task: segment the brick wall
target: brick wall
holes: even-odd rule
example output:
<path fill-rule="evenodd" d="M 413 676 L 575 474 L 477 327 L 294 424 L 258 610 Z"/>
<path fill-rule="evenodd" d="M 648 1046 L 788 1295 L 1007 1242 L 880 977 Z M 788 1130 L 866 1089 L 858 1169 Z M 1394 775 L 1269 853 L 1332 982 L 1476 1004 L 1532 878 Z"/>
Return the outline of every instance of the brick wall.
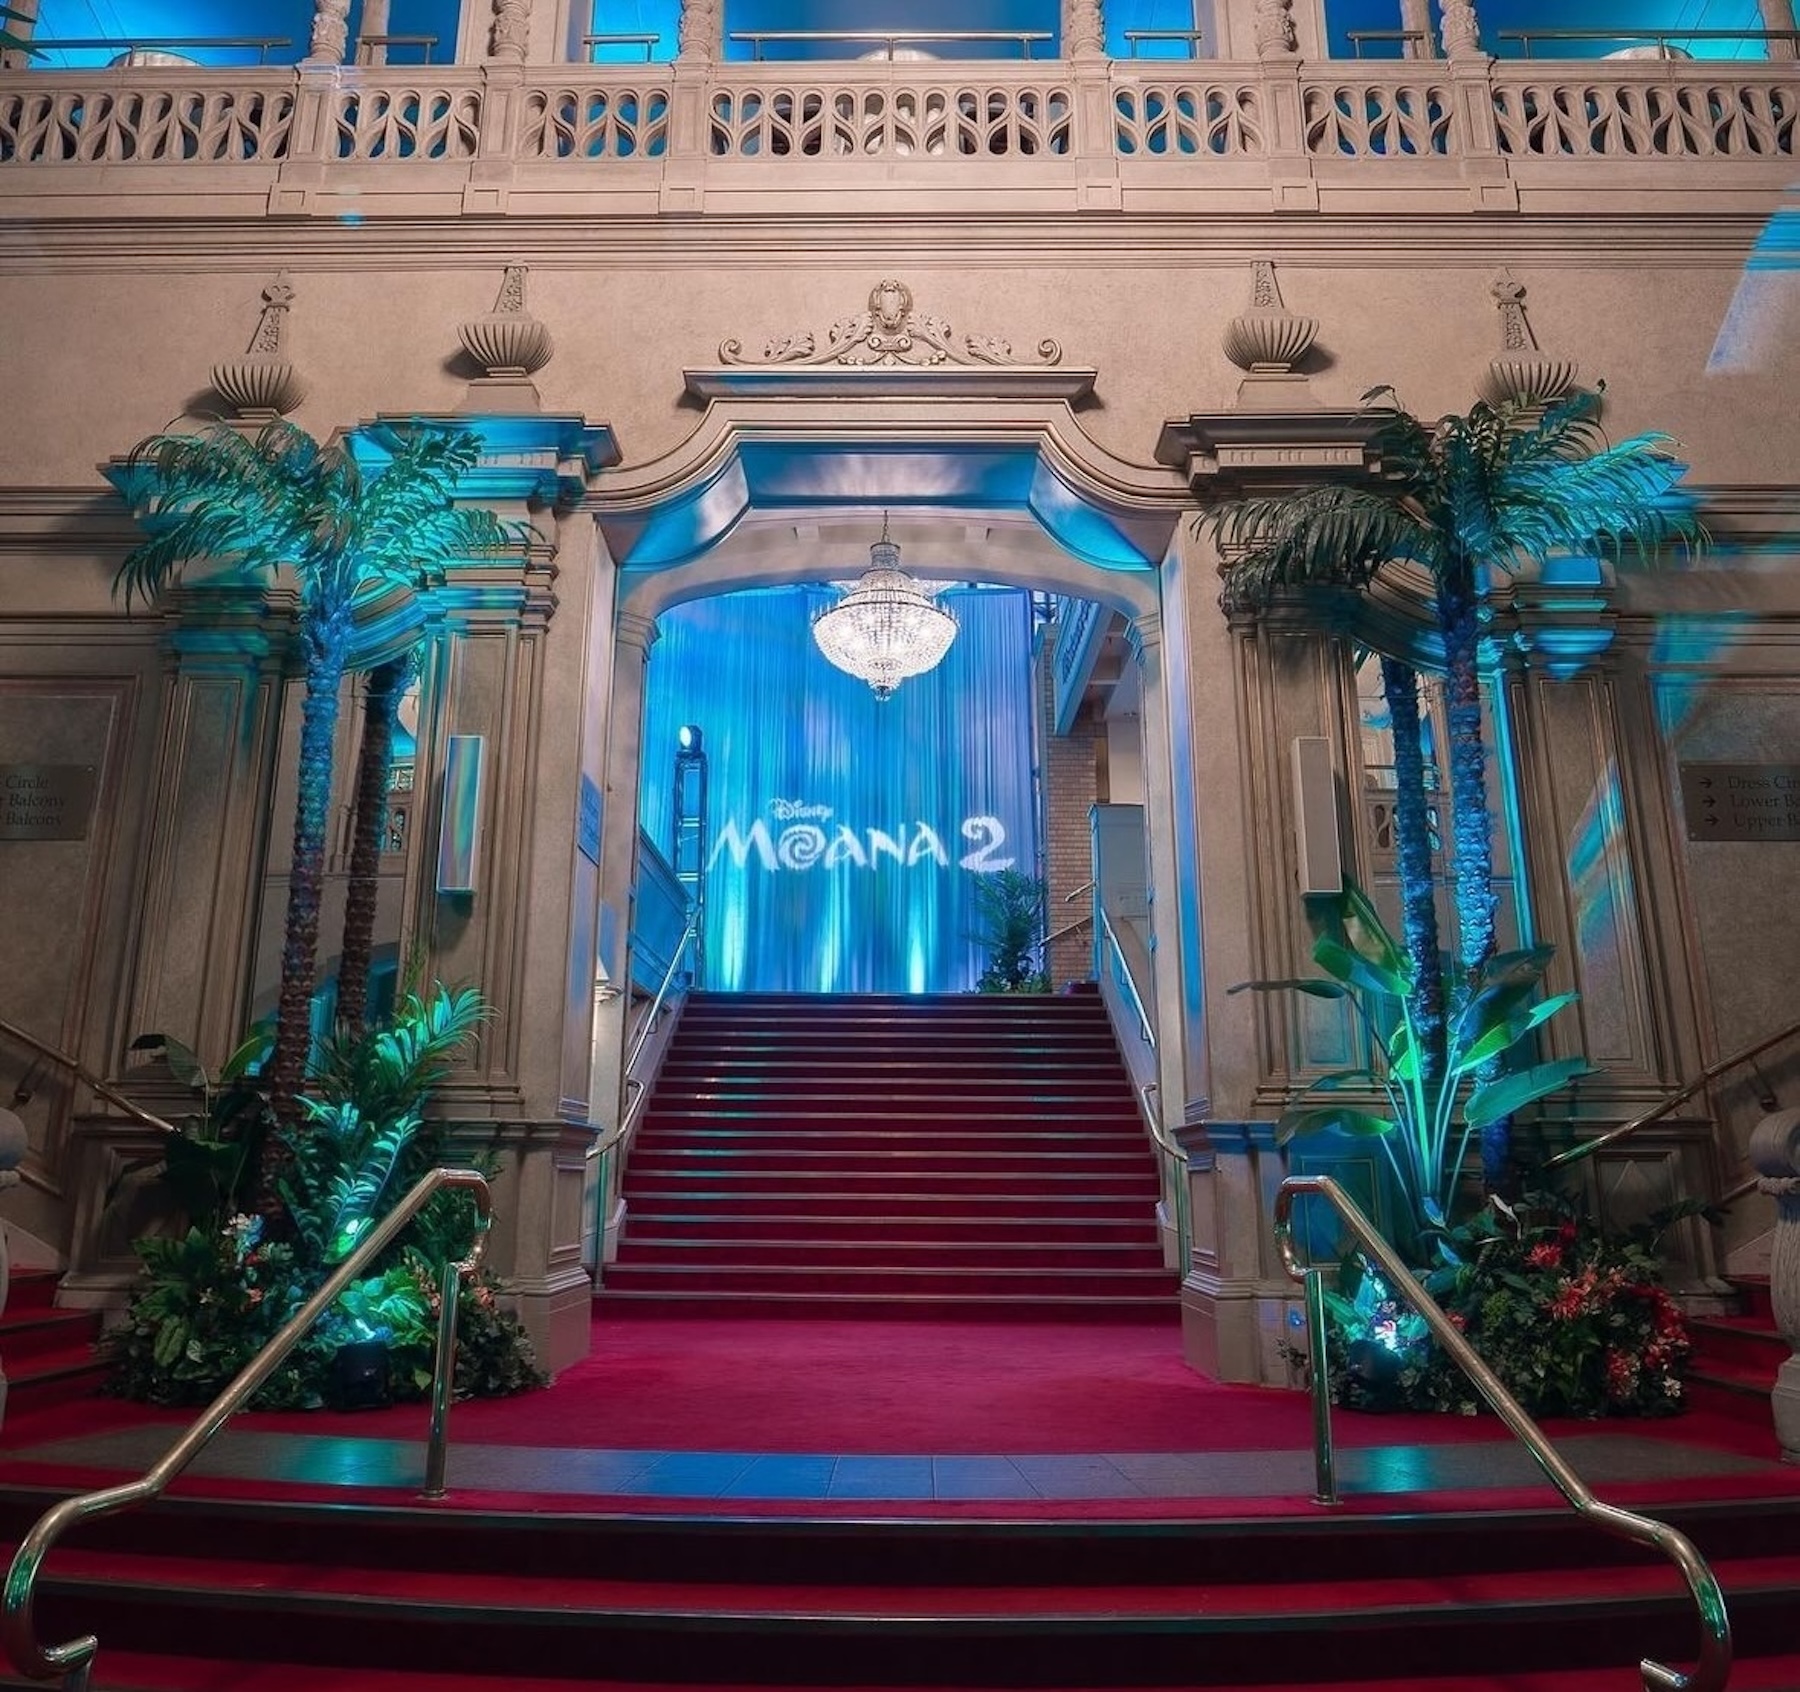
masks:
<path fill-rule="evenodd" d="M 1041 719 L 1042 781 L 1045 826 L 1043 850 L 1044 873 L 1048 888 L 1048 931 L 1052 935 L 1092 912 L 1091 897 L 1085 893 L 1071 902 L 1068 896 L 1091 881 L 1090 808 L 1099 796 L 1100 763 L 1104 756 L 1105 735 L 1085 705 L 1065 737 L 1054 734 L 1054 644 L 1057 632 L 1053 627 L 1043 645 L 1038 672 Z M 1092 927 L 1091 920 L 1051 944 L 1048 966 L 1053 988 L 1092 978 Z"/>

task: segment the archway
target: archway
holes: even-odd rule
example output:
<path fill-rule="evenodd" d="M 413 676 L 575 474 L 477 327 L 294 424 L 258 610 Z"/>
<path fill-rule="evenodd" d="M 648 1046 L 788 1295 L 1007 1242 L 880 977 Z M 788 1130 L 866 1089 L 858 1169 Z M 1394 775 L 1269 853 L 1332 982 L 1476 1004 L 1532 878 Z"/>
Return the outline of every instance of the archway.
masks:
<path fill-rule="evenodd" d="M 1169 890 L 1143 962 L 1155 979 L 1151 1062 L 1162 1097 L 1180 1100 L 1204 1094 L 1204 1052 L 1190 1034 L 1198 934 L 1192 877 L 1179 868 L 1193 841 L 1186 702 L 1164 674 L 1161 612 L 1166 592 L 1179 591 L 1180 559 L 1171 542 L 1189 496 L 1179 475 L 1115 459 L 1089 440 L 1065 397 L 920 397 L 916 391 L 843 405 L 839 394 L 805 404 L 796 394 L 715 398 L 690 438 L 664 459 L 607 477 L 589 501 L 613 566 L 611 693 L 601 857 L 602 963 L 616 981 L 624 977 L 638 828 L 645 666 L 659 615 L 688 601 L 745 589 L 842 580 L 887 518 L 911 573 L 936 582 L 978 580 L 1092 603 L 1103 610 L 1082 635 L 1098 642 L 1110 625 L 1128 640 L 1139 699 L 1150 884 Z M 621 996 L 597 1008 L 593 1098 L 622 1097 L 629 1006 Z M 1069 682 L 1079 687 L 1087 679 L 1073 663 Z"/>

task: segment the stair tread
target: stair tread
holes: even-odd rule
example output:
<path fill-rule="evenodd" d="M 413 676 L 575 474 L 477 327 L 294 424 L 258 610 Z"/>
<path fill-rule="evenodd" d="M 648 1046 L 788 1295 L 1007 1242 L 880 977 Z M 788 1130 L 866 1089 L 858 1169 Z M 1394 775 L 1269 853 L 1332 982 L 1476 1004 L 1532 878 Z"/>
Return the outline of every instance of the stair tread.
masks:
<path fill-rule="evenodd" d="M 1407 1613 L 1426 1624 L 1437 1614 L 1509 1604 L 1524 1608 L 1582 1608 L 1602 1598 L 1667 1598 L 1670 1572 L 1661 1565 L 1595 1564 L 1582 1572 L 1578 1591 L 1571 1592 L 1570 1570 L 1559 1568 L 1333 1580 L 1283 1581 L 988 1586 L 729 1582 L 634 1580 L 588 1575 L 549 1576 L 410 1569 L 356 1558 L 351 1540 L 341 1562 L 235 1561 L 162 1553 L 58 1549 L 56 1564 L 39 1585 L 62 1590 L 135 1581 L 169 1592 L 281 1592 L 297 1603 L 327 1599 L 346 1608 L 402 1603 L 517 1621 L 532 1612 L 658 1615 L 705 1628 L 746 1616 L 806 1622 L 825 1616 L 898 1622 L 921 1628 L 994 1620 L 1029 1621 L 1036 1629 L 1068 1627 L 1134 1616 L 1203 1630 L 1208 1622 L 1277 1617 L 1329 1618 L 1337 1626 L 1359 1626 Z M 1728 1593 L 1790 1590 L 1800 1579 L 1800 1555 L 1715 1560 L 1713 1570 Z"/>

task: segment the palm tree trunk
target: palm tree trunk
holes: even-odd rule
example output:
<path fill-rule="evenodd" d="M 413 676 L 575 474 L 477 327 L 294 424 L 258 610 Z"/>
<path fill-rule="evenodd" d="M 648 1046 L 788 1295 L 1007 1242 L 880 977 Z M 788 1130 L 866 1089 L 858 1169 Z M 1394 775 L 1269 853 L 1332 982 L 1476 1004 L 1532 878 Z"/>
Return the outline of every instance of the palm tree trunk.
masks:
<path fill-rule="evenodd" d="M 1393 736 L 1395 777 L 1394 824 L 1404 943 L 1413 973 L 1410 1009 L 1422 1056 L 1421 1078 L 1434 1089 L 1444 1070 L 1445 1009 L 1441 948 L 1433 877 L 1429 811 L 1421 739 L 1417 672 L 1398 658 L 1380 657 L 1382 684 Z"/>
<path fill-rule="evenodd" d="M 314 993 L 335 734 L 350 630 L 349 613 L 321 613 L 304 624 L 306 664 L 293 846 L 274 1046 L 269 1067 L 270 1109 L 278 1128 L 291 1130 L 299 1120 L 299 1099 L 310 1059 L 312 998 Z M 265 1195 L 270 1184 L 265 1170 Z"/>
<path fill-rule="evenodd" d="M 366 1025 L 368 988 L 379 885 L 379 867 L 388 807 L 388 787 L 398 706 L 415 672 L 415 655 L 410 652 L 373 670 L 365 698 L 336 1001 L 337 1021 L 352 1035 L 361 1033 Z"/>
<path fill-rule="evenodd" d="M 1487 753 L 1482 718 L 1478 657 L 1479 609 L 1472 565 L 1461 557 L 1438 576 L 1436 608 L 1445 648 L 1447 734 L 1452 812 L 1455 899 L 1459 928 L 1459 963 L 1466 978 L 1475 974 L 1494 954 L 1496 901 L 1492 883 L 1492 816 L 1487 803 L 1486 773 Z M 1510 1184 L 1511 1118 L 1501 1118 L 1481 1131 L 1481 1160 L 1484 1190 L 1503 1193 Z"/>

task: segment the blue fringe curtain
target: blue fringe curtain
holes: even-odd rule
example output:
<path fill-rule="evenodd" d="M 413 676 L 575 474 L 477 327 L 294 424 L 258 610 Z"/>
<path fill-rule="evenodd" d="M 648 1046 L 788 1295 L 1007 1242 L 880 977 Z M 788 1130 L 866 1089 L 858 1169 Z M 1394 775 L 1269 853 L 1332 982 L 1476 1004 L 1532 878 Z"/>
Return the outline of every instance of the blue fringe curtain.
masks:
<path fill-rule="evenodd" d="M 640 805 L 642 828 L 670 853 L 677 730 L 688 723 L 702 729 L 709 781 L 704 986 L 725 991 L 912 993 L 971 990 L 985 965 L 971 891 L 978 874 L 1007 867 L 1035 875 L 1038 858 L 1030 687 L 1031 619 L 1028 595 L 1012 589 L 948 590 L 941 600 L 959 619 L 958 639 L 935 672 L 904 682 L 887 702 L 829 664 L 811 642 L 810 619 L 836 595 L 823 587 L 739 592 L 681 605 L 661 615 L 649 665 Z"/>

